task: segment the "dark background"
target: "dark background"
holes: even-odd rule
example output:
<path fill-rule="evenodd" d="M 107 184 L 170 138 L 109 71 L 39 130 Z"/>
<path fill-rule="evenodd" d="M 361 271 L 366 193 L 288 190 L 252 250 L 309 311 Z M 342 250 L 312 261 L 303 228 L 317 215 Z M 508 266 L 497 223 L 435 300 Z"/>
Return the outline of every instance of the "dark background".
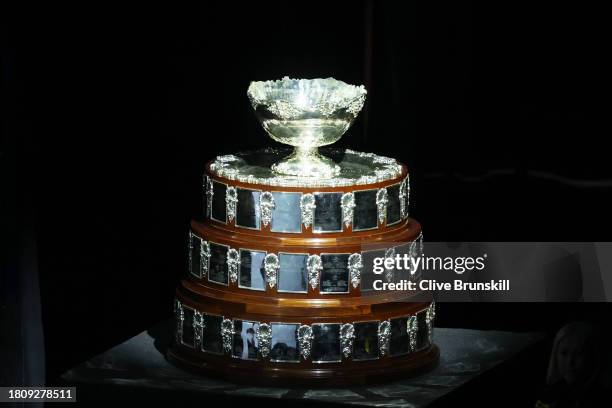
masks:
<path fill-rule="evenodd" d="M 333 77 L 355 84 L 365 84 L 369 94 L 363 112 L 338 145 L 393 156 L 408 164 L 411 172 L 411 214 L 424 225 L 426 241 L 609 241 L 612 176 L 607 145 L 610 85 L 603 13 L 586 5 L 550 3 L 473 4 L 466 2 L 319 2 L 240 2 L 145 5 L 84 4 L 32 6 L 2 5 L 2 175 L 1 210 L 6 260 L 2 280 L 9 283 L 18 269 L 17 253 L 23 241 L 36 239 L 48 380 L 52 383 L 63 371 L 169 316 L 174 287 L 184 270 L 189 219 L 201 216 L 203 164 L 215 155 L 273 144 L 256 120 L 245 94 L 250 81 L 283 77 Z M 599 323 L 611 309 L 606 305 L 566 304 L 502 305 L 440 305 L 438 325 L 448 326 L 547 331 L 552 333 L 571 317 L 587 317 Z M 13 296 L 4 290 L 4 303 Z"/>

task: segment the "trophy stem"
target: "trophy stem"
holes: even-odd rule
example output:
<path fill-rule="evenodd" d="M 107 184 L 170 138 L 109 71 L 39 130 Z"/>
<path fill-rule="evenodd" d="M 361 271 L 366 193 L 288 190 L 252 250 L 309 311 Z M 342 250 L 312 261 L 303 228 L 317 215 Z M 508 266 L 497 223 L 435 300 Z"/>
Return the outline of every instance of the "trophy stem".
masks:
<path fill-rule="evenodd" d="M 312 147 L 296 146 L 291 154 L 281 161 L 272 165 L 272 170 L 277 173 L 283 175 L 303 177 L 331 178 L 337 176 L 340 171 L 340 167 L 330 159 L 321 155 L 318 151 L 318 147 Z"/>

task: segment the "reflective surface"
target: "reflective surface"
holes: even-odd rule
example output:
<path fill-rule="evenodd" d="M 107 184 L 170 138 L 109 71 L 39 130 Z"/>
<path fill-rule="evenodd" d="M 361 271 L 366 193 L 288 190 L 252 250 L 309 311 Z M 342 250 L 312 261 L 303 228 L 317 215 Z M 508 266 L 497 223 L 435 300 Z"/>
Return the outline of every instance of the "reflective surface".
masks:
<path fill-rule="evenodd" d="M 280 175 L 272 171 L 271 166 L 291 152 L 289 149 L 276 149 L 268 148 L 263 150 L 235 153 L 237 154 L 219 156 L 211 163 L 210 170 L 217 176 L 241 182 L 262 185 L 289 187 L 338 187 L 371 184 L 391 180 L 399 177 L 402 172 L 402 167 L 395 159 L 370 153 L 359 152 L 348 149 L 320 148 L 320 150 L 340 167 L 340 173 L 333 178 L 320 178 Z M 213 207 L 216 200 L 217 190 L 213 198 Z M 222 194 L 221 201 L 225 196 L 225 191 L 218 191 Z"/>
<path fill-rule="evenodd" d="M 278 174 L 306 177 L 317 177 L 330 178 L 339 174 L 341 168 L 328 158 L 322 156 L 317 152 L 317 147 L 331 144 L 337 141 L 348 129 L 361 109 L 365 100 L 366 91 L 363 86 L 350 85 L 332 78 L 322 79 L 291 79 L 285 76 L 282 80 L 251 82 L 247 94 L 253 107 L 266 132 L 275 140 L 296 147 L 294 153 L 282 161 L 274 164 L 272 168 Z"/>

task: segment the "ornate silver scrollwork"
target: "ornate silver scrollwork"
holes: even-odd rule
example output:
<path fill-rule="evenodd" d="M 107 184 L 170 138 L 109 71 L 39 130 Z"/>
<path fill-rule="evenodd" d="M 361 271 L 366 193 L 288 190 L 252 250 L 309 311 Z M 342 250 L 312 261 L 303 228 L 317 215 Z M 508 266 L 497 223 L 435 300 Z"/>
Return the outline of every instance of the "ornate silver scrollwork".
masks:
<path fill-rule="evenodd" d="M 202 277 L 206 277 L 207 273 L 208 273 L 211 253 L 210 250 L 210 246 L 209 242 L 205 240 L 201 240 L 200 252 L 201 258 L 201 267 Z"/>
<path fill-rule="evenodd" d="M 192 258 L 193 244 L 193 234 L 191 230 L 189 230 L 188 235 L 188 271 L 193 274 L 192 266 L 193 266 Z"/>
<path fill-rule="evenodd" d="M 304 227 L 308 228 L 313 224 L 315 207 L 316 207 L 314 195 L 311 193 L 301 195 L 300 201 L 301 217 Z"/>
<path fill-rule="evenodd" d="M 410 212 L 410 206 L 409 208 L 410 202 L 410 175 L 408 174 L 405 180 L 406 184 L 406 192 L 405 201 L 406 217 L 408 217 Z"/>
<path fill-rule="evenodd" d="M 378 190 L 376 196 L 376 200 L 379 224 L 383 224 L 385 222 L 387 210 L 388 196 L 387 189 L 383 187 Z"/>
<path fill-rule="evenodd" d="M 213 193 L 214 195 L 213 188 L 213 184 L 212 179 L 208 176 L 205 177 L 206 207 L 206 218 L 210 218 L 212 214 L 212 209 Z"/>
<path fill-rule="evenodd" d="M 394 259 L 396 255 L 395 247 L 391 247 L 386 250 L 385 255 L 385 264 L 387 263 L 387 259 Z M 394 267 L 390 268 L 386 268 L 385 271 L 385 278 L 388 283 L 392 282 L 394 278 Z M 394 263 L 391 264 L 394 265 Z"/>
<path fill-rule="evenodd" d="M 343 194 L 341 198 L 342 218 L 346 228 L 352 225 L 354 213 L 354 209 L 356 205 L 353 192 L 349 192 Z"/>
<path fill-rule="evenodd" d="M 274 288 L 276 284 L 277 280 L 277 274 L 280 267 L 280 262 L 278 257 L 275 253 L 267 254 L 264 260 L 264 266 L 266 278 L 266 282 L 267 282 L 270 288 Z"/>
<path fill-rule="evenodd" d="M 362 258 L 361 253 L 354 253 L 349 256 L 348 261 L 348 267 L 350 275 L 350 278 L 353 288 L 357 288 L 361 281 L 361 271 L 363 267 Z"/>
<path fill-rule="evenodd" d="M 409 337 L 409 341 L 410 351 L 415 351 L 417 346 L 418 321 L 417 316 L 415 315 L 410 315 L 407 320 L 407 332 Z"/>
<path fill-rule="evenodd" d="M 391 325 L 389 320 L 379 322 L 378 331 L 379 352 L 381 356 L 386 356 L 389 350 L 391 329 Z"/>
<path fill-rule="evenodd" d="M 261 220 L 264 226 L 268 226 L 272 219 L 272 211 L 275 207 L 274 197 L 272 193 L 267 191 L 260 194 L 260 206 Z"/>
<path fill-rule="evenodd" d="M 226 207 L 227 219 L 229 223 L 235 218 L 236 214 L 236 207 L 238 199 L 237 198 L 237 192 L 236 188 L 232 186 L 228 186 L 226 192 L 226 198 L 225 196 Z"/>
<path fill-rule="evenodd" d="M 421 232 L 418 237 L 417 239 L 419 244 L 419 256 L 423 256 L 424 254 L 424 248 L 423 233 Z"/>
<path fill-rule="evenodd" d="M 176 341 L 179 345 L 182 341 L 182 334 L 184 318 L 184 313 L 183 308 L 181 302 L 177 299 L 175 299 L 174 308 L 175 315 L 176 321 L 176 330 L 175 335 Z"/>
<path fill-rule="evenodd" d="M 307 360 L 309 357 L 311 352 L 313 336 L 312 329 L 309 325 L 301 325 L 298 329 L 298 340 L 300 349 L 300 353 L 304 360 Z"/>
<path fill-rule="evenodd" d="M 432 302 L 429 306 L 426 312 L 426 320 L 428 336 L 429 343 L 433 343 L 433 328 L 434 328 L 433 324 L 435 317 L 435 301 L 432 301 Z"/>
<path fill-rule="evenodd" d="M 310 285 L 313 290 L 318 286 L 321 270 L 323 269 L 321 257 L 315 254 L 316 255 L 309 255 L 307 259 L 308 280 Z"/>
<path fill-rule="evenodd" d="M 221 332 L 223 347 L 224 351 L 227 353 L 231 352 L 234 332 L 233 322 L 229 319 L 223 319 L 221 326 Z"/>
<path fill-rule="evenodd" d="M 349 358 L 351 355 L 353 346 L 353 342 L 355 337 L 354 326 L 350 323 L 346 323 L 341 326 L 340 331 L 340 339 L 342 352 L 345 358 Z"/>
<path fill-rule="evenodd" d="M 196 310 L 194 313 L 193 318 L 193 324 L 195 336 L 195 347 L 199 349 L 201 345 L 202 338 L 203 320 L 203 316 L 201 312 Z"/>
<path fill-rule="evenodd" d="M 232 248 L 228 248 L 227 255 L 227 261 L 229 273 L 230 282 L 235 283 L 238 277 L 238 272 L 240 264 L 240 260 L 239 253 L 236 249 Z"/>
<path fill-rule="evenodd" d="M 400 215 L 401 219 L 405 219 L 408 215 L 408 209 L 406 203 L 406 199 L 408 195 L 407 190 L 407 178 L 406 178 L 401 182 L 399 191 L 400 211 Z"/>
<path fill-rule="evenodd" d="M 259 352 L 261 357 L 265 358 L 269 355 L 270 351 L 272 332 L 271 326 L 265 323 L 261 323 L 256 330 L 256 337 L 258 341 L 259 348 Z"/>

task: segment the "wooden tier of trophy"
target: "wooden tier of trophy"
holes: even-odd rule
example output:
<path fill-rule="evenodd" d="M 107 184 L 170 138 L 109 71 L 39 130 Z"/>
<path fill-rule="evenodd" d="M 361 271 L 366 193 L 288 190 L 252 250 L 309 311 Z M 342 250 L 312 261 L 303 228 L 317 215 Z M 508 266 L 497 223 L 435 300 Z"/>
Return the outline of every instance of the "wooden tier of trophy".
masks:
<path fill-rule="evenodd" d="M 422 253 L 422 235 L 419 223 L 408 217 L 409 183 L 407 167 L 390 158 L 347 150 L 331 149 L 318 151 L 319 146 L 333 143 L 346 131 L 363 105 L 366 90 L 331 79 L 293 80 L 286 78 L 280 81 L 252 82 L 248 96 L 265 128 L 275 139 L 295 146 L 294 152 L 272 149 L 221 156 L 207 164 L 204 177 L 205 220 L 192 222 L 189 237 L 189 272 L 177 288 L 175 305 L 176 319 L 175 342 L 167 357 L 182 367 L 233 381 L 274 385 L 341 385 L 388 380 L 430 369 L 438 361 L 439 351 L 432 341 L 435 308 L 430 295 L 415 292 L 378 290 L 380 283 L 419 279 L 418 271 L 375 268 L 376 262 L 403 254 L 417 256 Z"/>

